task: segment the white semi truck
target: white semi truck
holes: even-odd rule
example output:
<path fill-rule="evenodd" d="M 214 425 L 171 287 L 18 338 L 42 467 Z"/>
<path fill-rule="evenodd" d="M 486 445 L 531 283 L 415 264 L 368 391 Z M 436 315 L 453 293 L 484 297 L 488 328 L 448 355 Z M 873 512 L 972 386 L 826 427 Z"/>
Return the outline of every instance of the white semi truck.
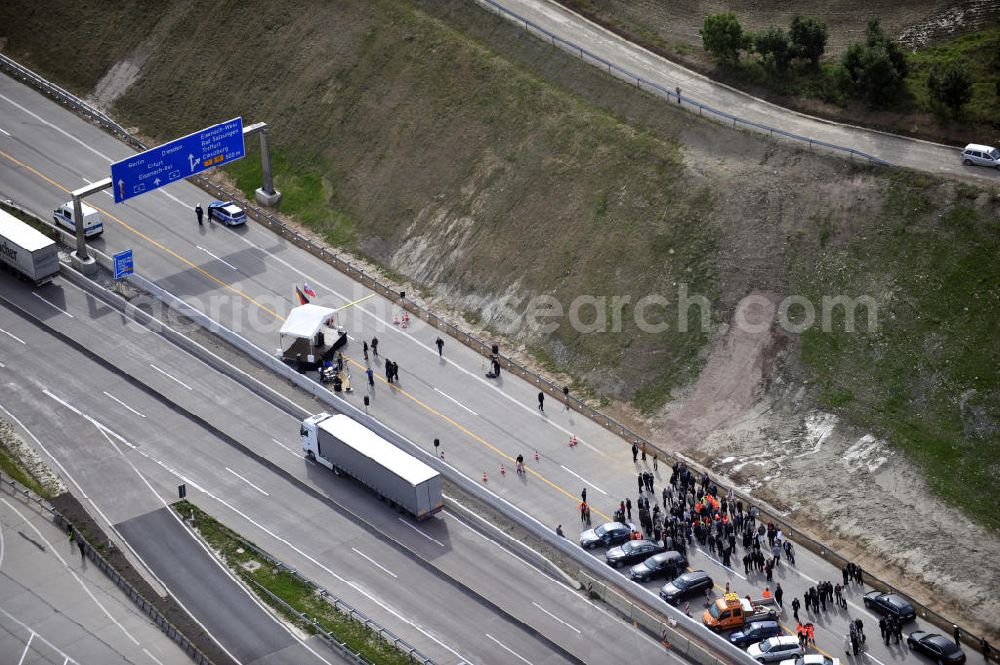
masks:
<path fill-rule="evenodd" d="M 60 268 L 57 246 L 55 242 L 34 228 L 18 219 L 4 210 L 0 210 L 0 260 L 4 265 L 24 278 L 39 286 L 51 281 L 54 275 L 58 274 Z"/>
<path fill-rule="evenodd" d="M 418 520 L 423 520 L 443 508 L 442 477 L 435 470 L 346 415 L 332 415 L 321 413 L 305 419 L 300 428 L 301 444 L 306 456 L 338 473 L 343 473 L 352 477 L 375 492 L 382 498 L 406 510 Z"/>

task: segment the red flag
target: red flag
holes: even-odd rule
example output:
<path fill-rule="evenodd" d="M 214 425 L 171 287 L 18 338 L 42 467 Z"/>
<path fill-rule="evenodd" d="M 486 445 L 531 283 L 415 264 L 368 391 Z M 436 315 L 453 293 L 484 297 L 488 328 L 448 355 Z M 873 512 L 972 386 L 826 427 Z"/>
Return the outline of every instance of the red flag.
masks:
<path fill-rule="evenodd" d="M 317 296 L 316 292 L 307 284 L 309 283 L 304 283 L 302 291 L 307 295 L 315 299 Z"/>
<path fill-rule="evenodd" d="M 301 290 L 296 285 L 295 292 L 301 306 L 310 302 L 309 301 Z"/>

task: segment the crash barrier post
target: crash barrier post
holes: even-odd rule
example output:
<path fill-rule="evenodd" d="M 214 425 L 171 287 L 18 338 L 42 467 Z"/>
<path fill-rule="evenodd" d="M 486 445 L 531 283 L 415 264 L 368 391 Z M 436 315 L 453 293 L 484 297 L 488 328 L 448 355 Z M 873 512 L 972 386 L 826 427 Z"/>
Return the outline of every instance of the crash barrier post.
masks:
<path fill-rule="evenodd" d="M 374 274 L 320 245 L 283 222 L 275 215 L 258 207 L 237 193 L 221 188 L 199 175 L 190 179 L 217 198 L 234 200 L 246 210 L 248 216 L 290 242 L 314 255 L 407 311 L 487 357 L 492 355 L 492 345 L 438 316 L 430 310 L 402 296 L 399 289 L 382 283 Z M 570 407 L 624 440 L 628 446 L 633 442 L 651 452 L 655 451 L 666 464 L 681 461 L 700 474 L 708 472 L 705 468 L 682 455 L 662 450 L 634 431 L 574 396 L 563 397 L 562 386 L 522 366 L 513 357 L 500 353 L 497 357 L 503 368 L 531 383 L 550 398 L 566 402 Z M 5 71 L 96 123 L 138 150 L 145 150 L 146 146 L 105 115 L 61 88 L 48 82 L 4 55 L 0 54 L 0 70 Z M 788 535 L 794 534 L 796 545 L 801 544 L 814 553 L 839 567 L 843 567 L 847 559 L 798 530 L 781 518 L 779 512 L 762 500 L 751 500 L 750 496 L 728 485 L 709 472 L 709 477 L 721 489 L 732 490 L 736 498 L 763 508 L 761 517 L 776 524 Z M 786 133 L 781 129 L 767 127 L 768 131 L 807 141 L 812 145 L 844 150 L 878 164 L 892 165 L 869 154 Z M 911 599 L 921 617 L 950 633 L 955 622 Z M 864 578 L 874 588 L 907 594 L 865 571 Z M 962 627 L 964 643 L 978 648 L 980 636 Z M 494 0 L 477 0 L 504 11 Z M 676 97 L 676 93 L 662 88 L 663 95 Z M 682 102 L 695 103 L 689 97 L 681 96 Z M 722 113 L 701 104 L 701 109 Z M 216 327 L 212 321 L 206 328 L 214 331 Z M 635 76 L 638 85 L 648 83 Z M 104 256 L 105 265 L 110 265 L 111 258 Z M 561 38 L 552 35 L 553 39 L 562 42 Z"/>
<path fill-rule="evenodd" d="M 151 603 L 140 593 L 112 566 L 102 556 L 79 531 L 76 527 L 44 499 L 22 485 L 17 480 L 0 472 L 0 485 L 17 497 L 35 504 L 44 511 L 58 528 L 73 534 L 75 542 L 83 544 L 83 553 L 99 569 L 156 625 L 189 656 L 196 665 L 213 665 L 213 661 L 206 656 Z"/>

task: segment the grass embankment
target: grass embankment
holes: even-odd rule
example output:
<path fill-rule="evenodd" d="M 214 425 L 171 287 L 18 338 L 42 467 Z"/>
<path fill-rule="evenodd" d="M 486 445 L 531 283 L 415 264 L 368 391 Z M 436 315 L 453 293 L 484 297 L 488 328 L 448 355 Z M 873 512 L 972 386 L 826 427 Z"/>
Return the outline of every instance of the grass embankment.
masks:
<path fill-rule="evenodd" d="M 47 499 L 52 499 L 59 490 L 51 484 L 51 478 L 41 477 L 36 478 L 32 470 L 36 468 L 41 470 L 40 462 L 31 458 L 30 450 L 17 434 L 10 423 L 0 418 L 0 471 L 4 476 L 12 478 L 38 495 Z"/>
<path fill-rule="evenodd" d="M 821 405 L 884 437 L 920 464 L 934 491 L 984 524 L 1000 529 L 1000 516 L 995 509 L 995 495 L 1000 469 L 1000 263 L 1000 221 L 973 206 L 978 190 L 959 185 L 952 202 L 941 206 L 943 190 L 926 177 L 898 173 L 887 185 L 884 209 L 878 223 L 855 235 L 821 225 L 818 233 L 800 235 L 795 244 L 807 257 L 809 243 L 827 247 L 816 260 L 793 265 L 793 288 L 818 303 L 822 295 L 871 294 L 878 303 L 876 330 L 867 331 L 867 310 L 858 309 L 857 333 L 845 332 L 843 309 L 837 308 L 829 333 L 815 327 L 801 336 L 801 357 L 815 375 Z"/>
<path fill-rule="evenodd" d="M 274 567 L 245 547 L 247 541 L 193 504 L 187 501 L 177 501 L 171 507 L 184 519 L 194 518 L 194 527 L 231 570 L 246 581 L 253 582 L 248 585 L 262 600 L 287 619 L 301 625 L 301 618 L 293 614 L 258 588 L 262 587 L 298 611 L 313 619 L 336 638 L 364 657 L 368 662 L 380 665 L 406 665 L 412 662 L 408 657 L 378 637 L 376 633 L 343 614 L 316 593 L 315 588 L 303 582 L 283 568 Z"/>

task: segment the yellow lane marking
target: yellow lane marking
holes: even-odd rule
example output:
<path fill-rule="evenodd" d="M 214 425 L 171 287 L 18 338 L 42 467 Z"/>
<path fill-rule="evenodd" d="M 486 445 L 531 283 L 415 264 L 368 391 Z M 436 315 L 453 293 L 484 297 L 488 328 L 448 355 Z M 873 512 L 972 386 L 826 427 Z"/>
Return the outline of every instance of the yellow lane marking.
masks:
<path fill-rule="evenodd" d="M 372 293 L 352 302 L 346 304 L 340 307 L 336 308 L 337 313 L 352 306 L 363 302 L 376 296 L 376 293 Z"/>
<path fill-rule="evenodd" d="M 131 226 L 114 215 L 95 205 L 88 203 L 106 216 L 134 234 L 138 236 L 157 248 L 168 254 L 190 268 L 200 273 L 223 288 L 240 296 L 277 319 L 282 321 L 285 319 L 277 313 L 258 302 L 244 292 L 217 278 L 204 269 Z M 29 171 L 50 184 L 66 193 L 71 195 L 71 191 L 32 167 L 18 160 L 0 149 L 0 155 L 11 162 Z"/>

